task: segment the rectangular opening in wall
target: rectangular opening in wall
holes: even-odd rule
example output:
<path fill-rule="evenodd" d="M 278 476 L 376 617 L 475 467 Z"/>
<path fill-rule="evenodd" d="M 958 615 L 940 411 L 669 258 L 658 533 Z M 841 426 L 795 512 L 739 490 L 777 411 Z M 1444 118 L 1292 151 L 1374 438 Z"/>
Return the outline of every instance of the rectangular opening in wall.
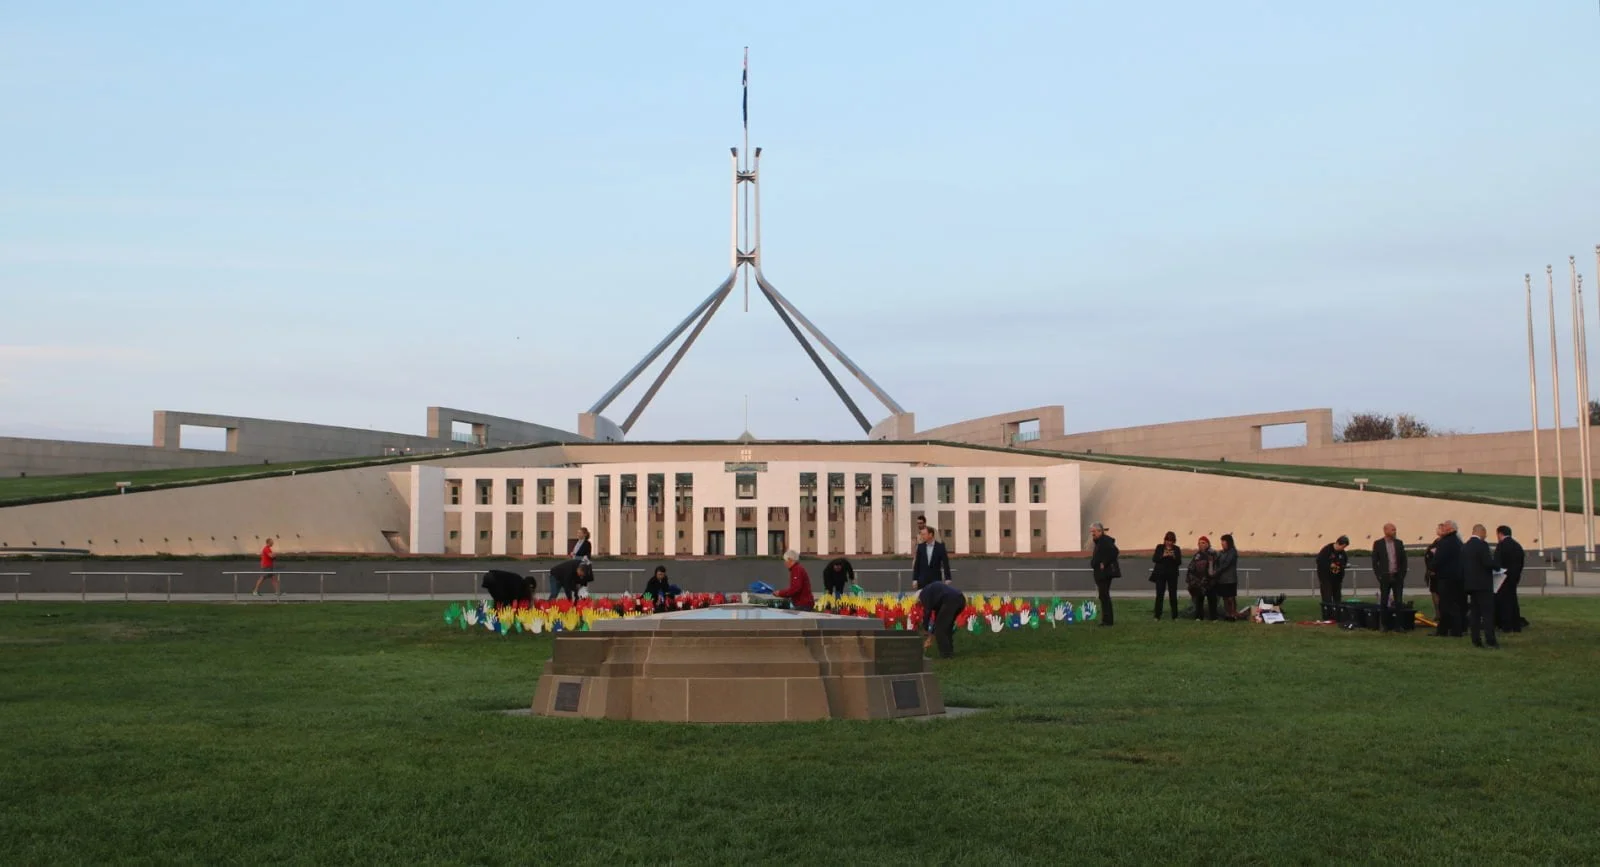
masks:
<path fill-rule="evenodd" d="M 1264 425 L 1260 427 L 1262 444 L 1263 449 L 1300 447 L 1307 445 L 1307 426 L 1305 422 L 1274 425 Z"/>
<path fill-rule="evenodd" d="M 451 421 L 450 439 L 454 442 L 466 445 L 482 445 L 481 441 L 475 434 L 474 426 L 471 422 Z"/>
<path fill-rule="evenodd" d="M 1036 419 L 1018 421 L 1013 438 L 1013 443 L 1029 443 L 1038 441 L 1041 435 L 1040 420 Z"/>
<path fill-rule="evenodd" d="M 179 447 L 185 449 L 227 451 L 228 428 L 191 425 L 181 425 L 179 432 Z"/>

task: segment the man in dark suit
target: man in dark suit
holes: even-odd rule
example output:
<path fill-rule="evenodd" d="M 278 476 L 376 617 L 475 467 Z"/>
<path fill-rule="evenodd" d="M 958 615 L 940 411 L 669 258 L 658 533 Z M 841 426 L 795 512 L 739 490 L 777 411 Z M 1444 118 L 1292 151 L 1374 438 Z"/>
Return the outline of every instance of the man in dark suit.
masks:
<path fill-rule="evenodd" d="M 569 601 L 576 601 L 579 589 L 592 581 L 593 573 L 590 564 L 582 560 L 572 559 L 558 564 L 550 569 L 550 582 L 553 587 L 560 589 Z"/>
<path fill-rule="evenodd" d="M 1486 540 L 1487 530 L 1481 523 L 1472 527 L 1472 534 L 1462 550 L 1461 585 L 1470 603 L 1469 618 L 1473 646 L 1498 649 L 1495 628 L 1494 582 L 1496 565 L 1494 554 Z"/>
<path fill-rule="evenodd" d="M 951 581 L 951 569 L 946 549 L 942 542 L 936 542 L 934 528 L 925 526 L 920 531 L 918 544 L 914 554 L 912 573 L 913 588 L 919 590 L 936 581 Z"/>
<path fill-rule="evenodd" d="M 1438 525 L 1439 536 L 1434 545 L 1434 566 L 1436 591 L 1439 597 L 1439 615 L 1435 635 L 1439 637 L 1461 637 L 1465 630 L 1465 617 L 1462 566 L 1462 554 L 1463 546 L 1458 533 L 1458 524 L 1448 520 Z"/>
<path fill-rule="evenodd" d="M 1494 593 L 1497 631 L 1519 633 L 1523 626 L 1518 595 L 1518 588 L 1525 565 L 1525 550 L 1513 537 L 1511 527 L 1502 525 L 1497 528 L 1497 544 L 1495 548 L 1496 565 L 1506 573 L 1502 586 Z"/>
<path fill-rule="evenodd" d="M 1329 620 L 1334 618 L 1333 606 L 1338 604 L 1342 596 L 1342 583 L 1348 563 L 1347 549 L 1350 541 L 1347 536 L 1341 535 L 1335 541 L 1324 546 L 1319 552 L 1316 558 L 1316 568 L 1322 605 L 1322 620 Z"/>
<path fill-rule="evenodd" d="M 1378 607 L 1384 609 L 1380 614 L 1385 633 L 1394 628 L 1394 618 L 1389 613 L 1389 608 L 1400 608 L 1400 599 L 1405 591 L 1405 575 L 1406 571 L 1405 544 L 1395 534 L 1395 525 L 1386 522 L 1381 539 L 1373 543 L 1373 573 L 1378 579 Z"/>

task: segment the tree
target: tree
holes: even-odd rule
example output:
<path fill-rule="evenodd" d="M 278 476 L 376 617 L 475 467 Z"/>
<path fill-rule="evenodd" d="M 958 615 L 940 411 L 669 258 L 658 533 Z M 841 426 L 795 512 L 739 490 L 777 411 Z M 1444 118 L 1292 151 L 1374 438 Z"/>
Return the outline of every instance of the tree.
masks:
<path fill-rule="evenodd" d="M 1399 413 L 1395 419 L 1395 432 L 1397 437 L 1402 439 L 1419 438 L 1425 438 L 1435 435 L 1431 426 L 1408 413 Z"/>
<path fill-rule="evenodd" d="M 1394 439 L 1396 435 L 1395 419 L 1389 416 L 1373 412 L 1363 412 L 1351 414 L 1338 434 L 1337 439 L 1342 442 L 1368 442 Z"/>
<path fill-rule="evenodd" d="M 1591 425 L 1600 425 L 1600 400 L 1591 400 L 1589 403 L 1589 420 Z"/>

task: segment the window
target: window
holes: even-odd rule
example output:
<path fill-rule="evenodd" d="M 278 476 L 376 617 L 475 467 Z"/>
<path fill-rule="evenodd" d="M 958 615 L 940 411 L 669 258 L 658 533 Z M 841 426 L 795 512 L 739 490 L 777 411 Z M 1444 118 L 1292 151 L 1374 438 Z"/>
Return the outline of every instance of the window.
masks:
<path fill-rule="evenodd" d="M 1012 531 L 1009 527 L 1002 530 L 1002 538 L 1012 538 Z"/>
<path fill-rule="evenodd" d="M 476 480 L 476 503 L 479 505 L 490 505 L 492 494 L 492 481 L 488 480 Z"/>
<path fill-rule="evenodd" d="M 942 533 L 945 538 L 953 538 L 953 530 L 947 528 L 942 530 Z"/>
<path fill-rule="evenodd" d="M 1045 490 L 1045 479 L 1041 478 L 1030 478 L 1029 482 L 1030 486 L 1030 503 L 1038 504 L 1044 502 Z"/>
<path fill-rule="evenodd" d="M 516 540 L 520 538 L 521 534 L 519 530 L 510 530 L 508 533 L 508 538 L 512 540 Z"/>
<path fill-rule="evenodd" d="M 540 530 L 537 537 L 541 540 L 549 540 L 551 537 L 551 530 Z"/>
<path fill-rule="evenodd" d="M 555 480 L 551 479 L 539 479 L 537 482 L 536 492 L 537 502 L 540 505 L 552 505 L 555 501 Z"/>
<path fill-rule="evenodd" d="M 1035 538 L 1039 538 L 1042 534 L 1040 529 L 1034 528 L 1032 531 L 1032 536 Z"/>
<path fill-rule="evenodd" d="M 925 504 L 925 480 L 918 478 L 914 478 L 910 480 L 910 497 L 909 502 L 914 505 Z"/>
<path fill-rule="evenodd" d="M 937 481 L 937 490 L 936 494 L 938 503 L 943 504 L 949 504 L 953 502 L 953 497 L 955 480 L 952 478 L 939 478 Z"/>
<path fill-rule="evenodd" d="M 737 473 L 736 478 L 736 495 L 738 499 L 755 499 L 757 495 L 757 475 L 753 473 Z"/>
<path fill-rule="evenodd" d="M 968 502 L 972 504 L 982 504 L 986 493 L 985 489 L 986 479 L 968 479 Z"/>
<path fill-rule="evenodd" d="M 681 529 L 677 531 L 677 539 L 681 540 L 685 538 L 685 531 Z"/>
<path fill-rule="evenodd" d="M 450 530 L 448 536 L 450 540 L 455 540 L 459 538 L 459 530 Z"/>
<path fill-rule="evenodd" d="M 724 551 L 724 531 L 718 530 L 711 530 L 706 532 L 706 555 L 722 555 Z"/>
<path fill-rule="evenodd" d="M 972 530 L 972 538 L 983 538 L 983 530 L 980 528 L 976 528 Z"/>
<path fill-rule="evenodd" d="M 1015 489 L 1015 478 L 1001 478 L 999 480 L 1000 490 L 999 495 L 1001 504 L 1010 504 L 1014 503 Z"/>
<path fill-rule="evenodd" d="M 568 479 L 568 503 L 574 505 L 581 505 L 583 488 L 581 479 Z"/>
<path fill-rule="evenodd" d="M 489 530 L 478 530 L 478 536 L 479 540 L 488 540 L 489 536 Z"/>
<path fill-rule="evenodd" d="M 510 505 L 522 505 L 523 480 L 519 479 L 508 479 L 506 482 L 506 502 Z"/>
<path fill-rule="evenodd" d="M 460 482 L 453 482 L 448 485 L 449 501 L 449 505 L 461 505 L 461 486 Z"/>
<path fill-rule="evenodd" d="M 756 509 L 747 507 L 741 507 L 736 510 L 736 517 L 738 522 L 754 522 L 756 519 Z"/>

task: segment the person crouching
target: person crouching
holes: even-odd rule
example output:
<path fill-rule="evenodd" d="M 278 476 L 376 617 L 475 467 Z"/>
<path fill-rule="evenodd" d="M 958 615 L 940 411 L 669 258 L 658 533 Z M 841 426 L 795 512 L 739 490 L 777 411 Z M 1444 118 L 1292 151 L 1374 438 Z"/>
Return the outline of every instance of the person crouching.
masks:
<path fill-rule="evenodd" d="M 924 629 L 930 633 L 930 640 L 936 643 L 941 658 L 951 658 L 953 654 L 953 636 L 956 620 L 967 604 L 965 596 L 951 584 L 944 582 L 934 582 L 923 588 L 918 595 L 918 601 L 924 612 Z"/>

